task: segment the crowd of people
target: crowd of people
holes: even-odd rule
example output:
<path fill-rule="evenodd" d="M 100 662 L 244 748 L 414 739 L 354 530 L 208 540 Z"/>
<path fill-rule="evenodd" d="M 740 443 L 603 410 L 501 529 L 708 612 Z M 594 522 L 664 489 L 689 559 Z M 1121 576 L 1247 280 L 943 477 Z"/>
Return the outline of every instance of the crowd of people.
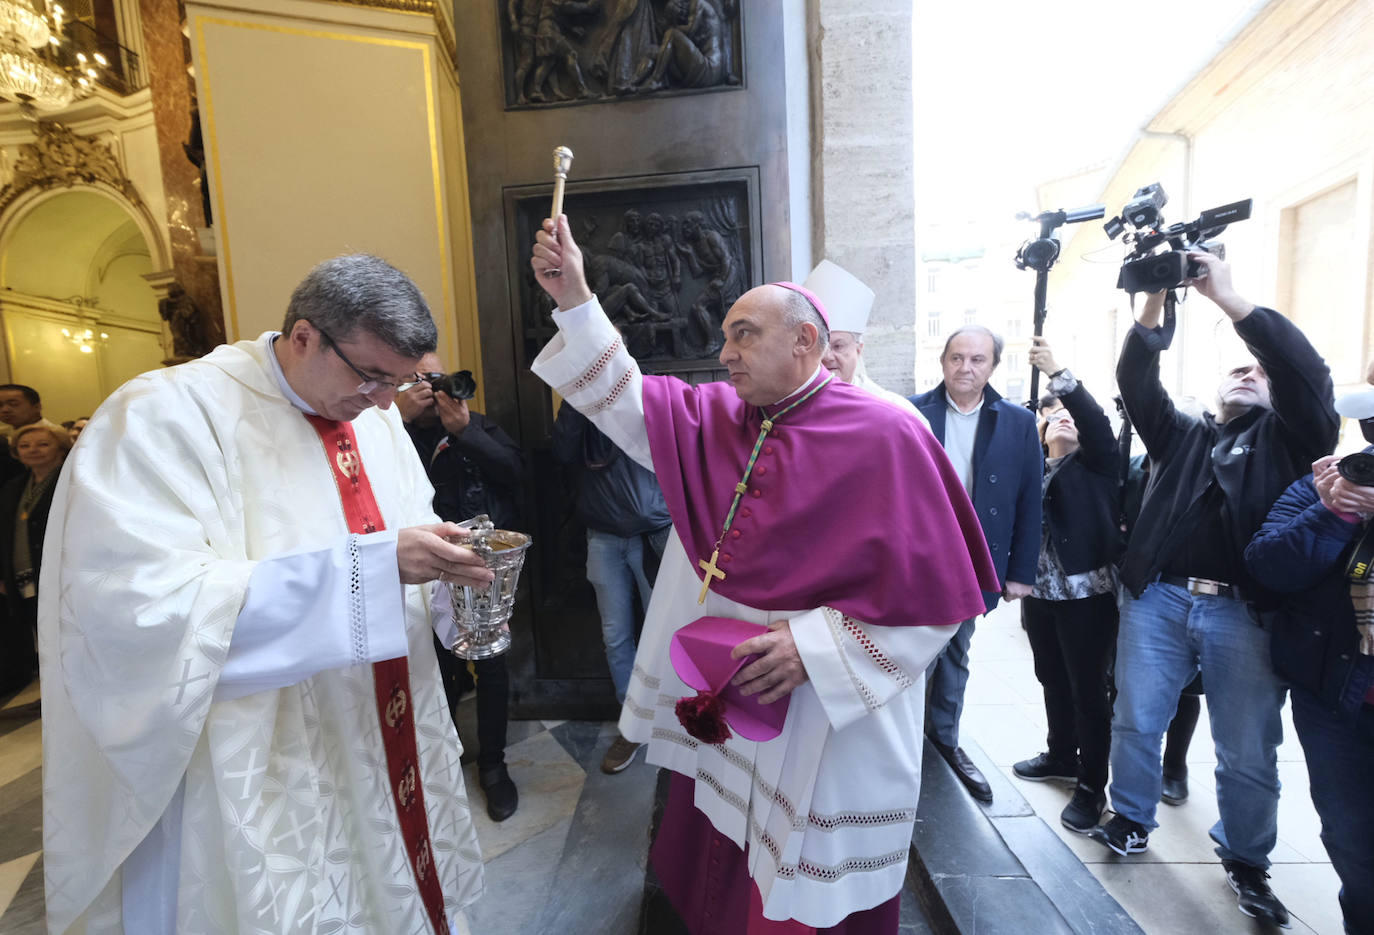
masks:
<path fill-rule="evenodd" d="M 1191 287 L 1218 307 L 1254 356 L 1223 377 L 1215 413 L 1185 414 L 1160 383 L 1160 355 L 1173 338 L 1164 293 L 1146 296 L 1116 367 L 1121 407 L 1145 450 L 1135 459 L 1100 403 L 1038 336 L 1029 357 L 1049 381 L 1035 413 L 991 389 L 1004 344 L 989 328 L 967 324 L 946 337 L 939 386 L 905 400 L 868 377 L 861 354 L 874 291 L 828 260 L 803 283 L 775 282 L 744 292 L 721 324 L 724 381 L 698 385 L 643 373 L 590 288 L 566 218 L 547 220 L 530 257 L 559 329 L 531 367 L 564 400 L 551 435 L 554 458 L 568 468 L 621 720 L 601 769 L 619 774 L 639 755 L 672 774 L 650 859 L 665 894 L 690 931 L 895 933 L 927 739 L 975 799 L 990 804 L 993 789 L 960 744 L 960 718 L 976 621 L 1001 601 L 1019 601 L 1048 718 L 1046 748 L 1013 766 L 1022 779 L 1070 784 L 1061 822 L 1125 857 L 1146 851 L 1160 803 L 1187 798 L 1185 748 L 1203 691 L 1217 755 L 1215 848 L 1243 913 L 1286 927 L 1289 914 L 1266 880 L 1277 833 L 1279 712 L 1289 696 L 1349 933 L 1374 932 L 1374 812 L 1361 785 L 1374 763 L 1374 485 L 1331 454 L 1339 428 L 1330 373 L 1318 352 L 1286 317 L 1240 297 L 1224 262 L 1203 253 Z M 459 523 L 484 512 L 500 527 L 520 528 L 527 455 L 494 421 L 438 386 L 437 332 L 423 297 L 406 275 L 373 256 L 325 261 L 294 290 L 282 329 L 130 382 L 71 432 L 44 420 L 36 391 L 0 385 L 0 418 L 11 426 L 0 497 L 0 555 L 7 614 L 6 687 L 44 675 L 45 866 L 49 930 L 124 931 L 333 930 L 365 917 L 374 931 L 447 931 L 483 886 L 455 727 L 458 698 L 475 688 L 477 781 L 492 821 L 517 812 L 519 793 L 504 760 L 511 679 L 502 655 L 465 665 L 438 638 L 450 588 L 492 579 Z M 1374 392 L 1344 404 L 1374 441 Z M 44 537 L 57 541 L 38 588 Z M 821 511 L 844 503 L 842 530 Z"/>

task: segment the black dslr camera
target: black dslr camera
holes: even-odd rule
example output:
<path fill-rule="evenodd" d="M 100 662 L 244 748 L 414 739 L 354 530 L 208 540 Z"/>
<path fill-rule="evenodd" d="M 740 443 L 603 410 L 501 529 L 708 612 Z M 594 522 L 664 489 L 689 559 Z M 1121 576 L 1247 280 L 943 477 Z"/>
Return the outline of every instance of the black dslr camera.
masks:
<path fill-rule="evenodd" d="M 463 370 L 450 374 L 432 372 L 416 374 L 419 378 L 428 383 L 435 392 L 442 392 L 456 400 L 464 400 L 473 398 L 476 393 L 476 383 L 470 370 Z"/>
<path fill-rule="evenodd" d="M 1349 482 L 1358 486 L 1374 487 L 1374 454 L 1359 452 L 1344 456 L 1337 464 L 1338 474 Z"/>
<path fill-rule="evenodd" d="M 1129 292 L 1158 292 L 1179 286 L 1186 280 L 1197 277 L 1202 271 L 1201 265 L 1187 256 L 1188 251 L 1206 252 L 1224 259 L 1225 246 L 1214 239 L 1231 223 L 1250 218 L 1252 201 L 1248 199 L 1203 211 L 1196 220 L 1164 227 L 1162 209 L 1169 199 L 1158 182 L 1137 190 L 1120 214 L 1106 223 L 1103 227 L 1111 240 L 1124 234 L 1123 241 L 1131 249 L 1120 270 L 1117 287 Z"/>

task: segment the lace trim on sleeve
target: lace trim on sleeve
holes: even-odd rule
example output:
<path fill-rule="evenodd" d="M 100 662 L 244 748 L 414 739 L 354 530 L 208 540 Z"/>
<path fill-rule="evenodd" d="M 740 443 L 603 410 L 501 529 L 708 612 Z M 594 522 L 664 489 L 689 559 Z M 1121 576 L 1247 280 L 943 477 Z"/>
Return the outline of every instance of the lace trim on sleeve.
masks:
<path fill-rule="evenodd" d="M 854 644 L 902 690 L 914 684 L 914 679 L 894 661 L 882 651 L 857 621 L 833 608 L 824 606 L 823 611 L 842 661 L 853 685 L 870 712 L 881 708 L 884 703 L 851 666 L 846 647 L 847 642 Z"/>
<path fill-rule="evenodd" d="M 350 567 L 349 584 L 349 623 L 354 665 L 365 665 L 369 662 L 368 646 L 365 622 L 365 600 L 361 562 L 361 552 L 358 535 L 350 534 L 347 539 L 347 547 Z"/>

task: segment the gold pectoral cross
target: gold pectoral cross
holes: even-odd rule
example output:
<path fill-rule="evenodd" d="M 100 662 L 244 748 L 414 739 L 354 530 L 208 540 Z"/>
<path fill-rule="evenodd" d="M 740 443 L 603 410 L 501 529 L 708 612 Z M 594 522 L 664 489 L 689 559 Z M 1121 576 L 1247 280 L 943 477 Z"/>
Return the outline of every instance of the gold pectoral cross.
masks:
<path fill-rule="evenodd" d="M 698 603 L 703 605 L 713 577 L 722 580 L 726 577 L 724 572 L 717 567 L 717 560 L 719 553 L 718 547 L 713 553 L 709 562 L 700 559 L 698 563 L 704 572 L 703 585 L 699 597 Z"/>

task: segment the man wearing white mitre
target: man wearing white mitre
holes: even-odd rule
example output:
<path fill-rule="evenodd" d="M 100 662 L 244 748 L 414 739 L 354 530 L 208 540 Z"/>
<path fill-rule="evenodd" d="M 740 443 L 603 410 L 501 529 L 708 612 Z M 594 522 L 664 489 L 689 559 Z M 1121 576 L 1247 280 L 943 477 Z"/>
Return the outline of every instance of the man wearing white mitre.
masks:
<path fill-rule="evenodd" d="M 830 339 L 822 359 L 823 365 L 842 381 L 861 388 L 899 408 L 928 426 L 927 420 L 906 397 L 882 387 L 868 375 L 862 353 L 864 345 L 863 338 L 875 298 L 874 291 L 850 272 L 825 258 L 812 270 L 803 285 L 821 300 L 830 318 Z"/>
<path fill-rule="evenodd" d="M 746 292 L 726 313 L 721 361 L 730 381 L 691 386 L 675 378 L 643 375 L 587 286 L 565 215 L 540 230 L 530 263 L 538 280 L 559 306 L 552 316 L 560 331 L 538 355 L 532 370 L 660 481 L 673 525 L 646 618 L 619 727 L 624 738 L 649 744 L 647 759 L 674 773 L 651 858 L 663 890 L 693 935 L 711 932 L 894 934 L 919 791 L 924 668 L 944 647 L 958 621 L 982 608 L 981 590 L 997 580 L 975 513 L 939 442 L 913 419 L 836 378 L 820 364 L 828 329 L 824 304 L 803 286 L 775 282 Z M 711 640 L 740 671 L 694 696 L 674 658 L 686 632 Z M 745 723 L 770 719 L 773 728 L 748 739 Z M 720 634 L 755 632 L 739 642 Z"/>
<path fill-rule="evenodd" d="M 483 585 L 493 577 L 476 554 L 455 543 L 465 532 L 431 513 L 432 489 L 391 401 L 438 336 L 424 298 L 406 275 L 375 256 L 342 256 L 320 264 L 294 289 L 281 332 L 217 348 L 203 359 L 136 377 L 95 413 L 65 467 L 53 503 L 40 590 L 39 628 L 43 694 L 44 853 L 48 930 L 53 933 L 310 933 L 340 930 L 448 935 L 461 908 L 479 895 L 483 870 L 459 767 L 460 747 L 442 692 L 430 629 L 448 591 L 430 582 Z"/>

